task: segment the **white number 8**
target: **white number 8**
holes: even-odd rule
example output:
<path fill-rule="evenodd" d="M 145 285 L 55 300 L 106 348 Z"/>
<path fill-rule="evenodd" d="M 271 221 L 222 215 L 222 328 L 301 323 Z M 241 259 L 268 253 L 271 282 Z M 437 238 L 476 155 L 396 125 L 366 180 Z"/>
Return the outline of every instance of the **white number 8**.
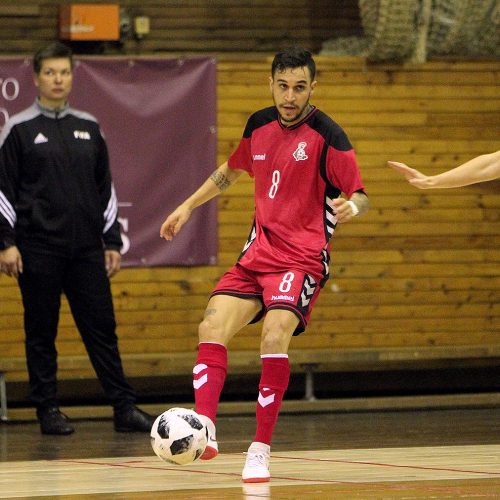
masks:
<path fill-rule="evenodd" d="M 292 281 L 294 280 L 294 273 L 292 272 L 287 272 L 284 276 L 279 286 L 279 290 L 284 293 L 290 292 L 289 291 L 292 285 Z"/>
<path fill-rule="evenodd" d="M 280 180 L 280 174 L 279 170 L 274 170 L 272 176 L 272 184 L 268 194 L 268 196 L 272 199 L 274 198 L 278 189 L 278 185 Z"/>

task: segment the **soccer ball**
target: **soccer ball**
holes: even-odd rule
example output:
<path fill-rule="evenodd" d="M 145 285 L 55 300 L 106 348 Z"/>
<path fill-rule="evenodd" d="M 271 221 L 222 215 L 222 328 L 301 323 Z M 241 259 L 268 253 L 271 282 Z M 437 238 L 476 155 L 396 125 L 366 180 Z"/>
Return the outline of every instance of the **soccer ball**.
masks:
<path fill-rule="evenodd" d="M 201 456 L 204 451 L 207 444 L 208 431 L 200 417 L 195 411 L 183 408 L 171 408 L 158 416 L 153 424 L 151 431 L 151 443 L 153 450 L 158 457 L 167 462 L 180 465 L 185 465 L 191 463 Z"/>

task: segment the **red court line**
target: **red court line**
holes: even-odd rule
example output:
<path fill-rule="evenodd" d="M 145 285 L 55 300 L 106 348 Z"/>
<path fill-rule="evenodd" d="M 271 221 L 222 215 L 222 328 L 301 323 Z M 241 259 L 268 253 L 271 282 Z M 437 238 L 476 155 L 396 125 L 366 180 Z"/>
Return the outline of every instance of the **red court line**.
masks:
<path fill-rule="evenodd" d="M 112 467 L 127 468 L 151 470 L 162 471 L 185 472 L 207 475 L 216 475 L 233 477 L 237 477 L 241 479 L 241 474 L 237 473 L 206 471 L 195 469 L 188 469 L 176 467 L 154 466 L 144 466 L 138 465 L 138 461 L 131 465 L 128 462 L 120 463 L 98 462 L 87 460 L 55 460 L 52 462 L 92 465 L 98 465 Z M 332 484 L 357 484 L 349 481 L 343 481 L 319 479 L 308 479 L 288 477 L 278 476 L 273 475 L 272 478 L 277 479 L 293 481 L 321 483 Z"/>
<path fill-rule="evenodd" d="M 472 474 L 491 475 L 500 475 L 500 472 L 475 471 L 471 470 L 447 468 L 424 466 L 391 464 L 383 463 L 360 461 L 354 461 L 338 459 L 305 458 L 299 457 L 287 457 L 273 454 L 270 458 L 275 458 L 289 460 L 298 460 L 316 462 L 344 463 L 348 464 L 371 465 L 376 466 L 396 468 L 405 468 L 423 470 L 466 473 Z"/>
<path fill-rule="evenodd" d="M 124 468 L 142 469 L 160 471 L 168 471 L 208 475 L 236 477 L 241 480 L 241 475 L 236 473 L 209 471 L 204 471 L 196 469 L 188 469 L 176 467 L 154 466 L 139 465 L 143 461 L 132 461 L 120 463 L 100 462 L 85 460 L 53 460 L 56 462 Z M 272 485 L 272 480 L 283 480 L 307 483 L 324 484 L 335 484 L 347 486 L 368 486 L 373 490 L 387 489 L 395 491 L 400 491 L 409 489 L 406 485 L 400 485 L 396 482 L 384 483 L 384 481 L 374 482 L 345 481 L 321 479 L 311 479 L 272 475 L 270 485 Z M 463 487 L 457 485 L 456 487 L 448 486 L 442 486 L 420 485 L 418 489 L 430 492 L 438 492 L 452 494 L 464 494 L 468 495 L 471 492 L 463 491 Z M 301 460 L 321 462 L 342 462 L 356 464 L 363 464 L 394 467 L 400 467 L 393 464 L 384 464 L 324 459 L 302 459 L 298 457 L 284 457 L 273 455 L 271 457 L 295 460 Z M 490 497 L 491 495 L 478 492 L 473 492 L 474 497 L 483 498 Z M 411 480 L 410 482 L 417 484 L 422 481 L 432 481 L 431 479 Z M 452 469 L 436 469 L 434 470 L 456 471 Z M 426 469 L 425 467 L 417 466 L 413 468 L 421 468 Z M 403 467 L 412 467 L 410 466 L 400 466 Z"/>

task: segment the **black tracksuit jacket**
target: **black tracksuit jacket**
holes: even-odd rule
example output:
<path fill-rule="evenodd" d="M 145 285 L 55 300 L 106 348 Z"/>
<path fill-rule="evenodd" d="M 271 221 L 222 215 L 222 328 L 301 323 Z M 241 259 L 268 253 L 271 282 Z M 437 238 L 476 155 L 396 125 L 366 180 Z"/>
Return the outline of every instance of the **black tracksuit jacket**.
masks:
<path fill-rule="evenodd" d="M 89 114 L 67 107 L 58 111 L 49 110 L 41 106 L 37 100 L 32 106 L 8 120 L 0 135 L 0 250 L 15 244 L 40 244 L 72 249 L 104 246 L 109 249 L 120 249 L 122 244 L 117 217 L 117 199 L 112 185 L 107 148 L 96 119 Z"/>

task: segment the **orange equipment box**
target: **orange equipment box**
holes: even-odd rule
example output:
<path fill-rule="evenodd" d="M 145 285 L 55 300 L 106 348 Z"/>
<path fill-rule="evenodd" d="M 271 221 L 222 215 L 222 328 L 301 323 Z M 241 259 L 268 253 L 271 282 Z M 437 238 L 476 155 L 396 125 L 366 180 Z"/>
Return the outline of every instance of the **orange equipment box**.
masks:
<path fill-rule="evenodd" d="M 59 16 L 59 38 L 64 40 L 85 41 L 104 41 L 119 40 L 120 36 L 119 19 L 120 16 L 118 4 L 66 4 L 60 5 Z"/>

